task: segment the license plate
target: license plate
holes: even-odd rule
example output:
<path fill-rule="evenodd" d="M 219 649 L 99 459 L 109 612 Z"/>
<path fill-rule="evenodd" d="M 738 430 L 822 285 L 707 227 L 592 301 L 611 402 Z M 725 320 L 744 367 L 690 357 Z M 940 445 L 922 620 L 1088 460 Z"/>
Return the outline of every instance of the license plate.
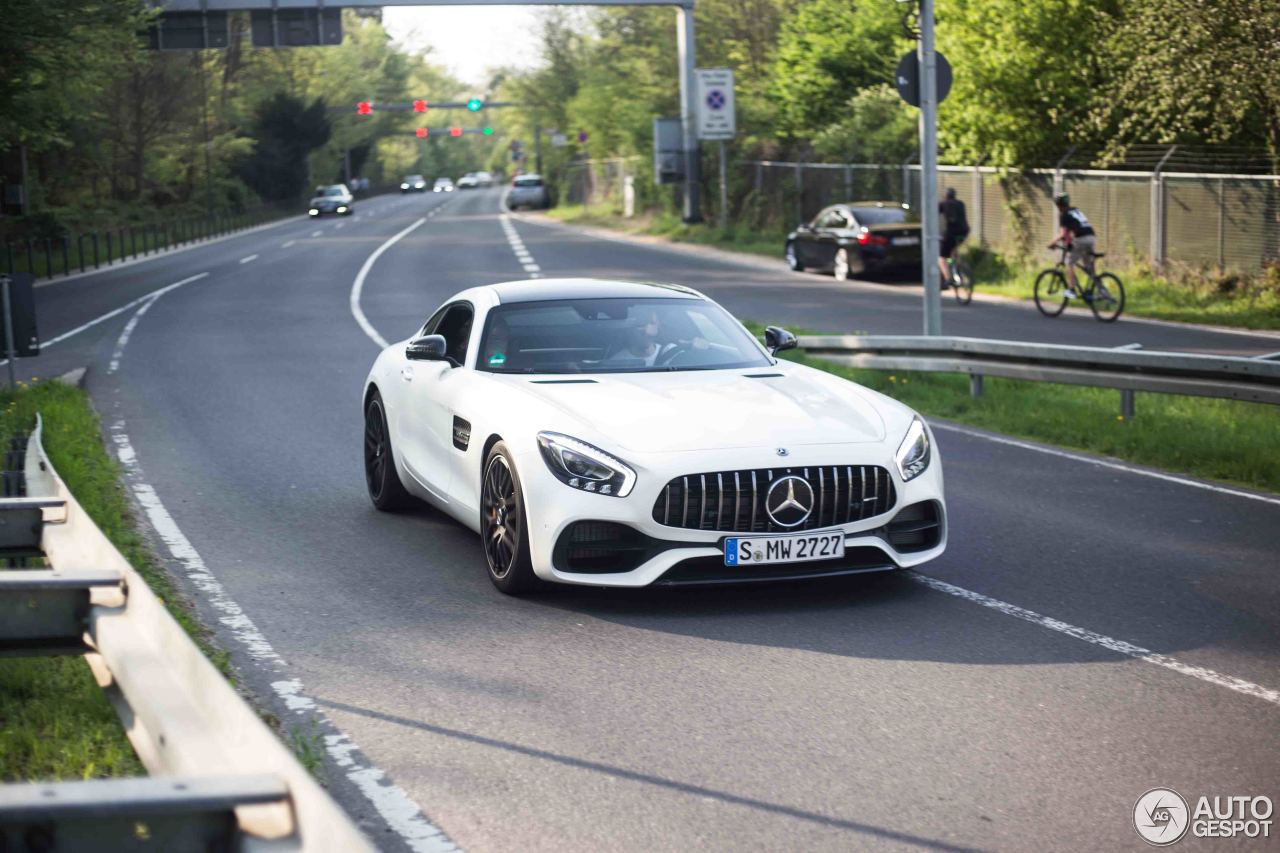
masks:
<path fill-rule="evenodd" d="M 726 566 L 751 565 L 803 562 L 843 557 L 845 553 L 845 537 L 841 531 L 820 534 L 747 538 L 726 537 L 724 548 L 724 561 Z"/>
<path fill-rule="evenodd" d="M 919 245 L 920 239 L 916 237 L 896 237 L 891 239 L 891 245 L 898 246 L 912 246 Z"/>

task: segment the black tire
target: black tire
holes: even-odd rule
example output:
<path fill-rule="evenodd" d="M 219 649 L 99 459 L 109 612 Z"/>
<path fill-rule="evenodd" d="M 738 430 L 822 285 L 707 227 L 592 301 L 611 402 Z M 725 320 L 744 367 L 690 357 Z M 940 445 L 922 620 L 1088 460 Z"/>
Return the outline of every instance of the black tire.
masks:
<path fill-rule="evenodd" d="M 968 305 L 972 299 L 974 286 L 972 273 L 964 262 L 956 260 L 952 286 L 953 293 L 957 302 L 962 305 Z"/>
<path fill-rule="evenodd" d="M 375 391 L 366 405 L 363 450 L 367 489 L 372 502 L 377 509 L 384 511 L 394 511 L 414 505 L 416 500 L 404 487 L 396 470 L 387 420 L 380 395 Z"/>
<path fill-rule="evenodd" d="M 489 578 L 497 589 L 508 595 L 521 595 L 538 587 L 538 580 L 532 568 L 528 539 L 528 527 L 520 480 L 514 464 L 503 442 L 498 441 L 489 452 L 482 476 L 480 510 L 480 530 Z"/>
<path fill-rule="evenodd" d="M 1067 298 L 1065 294 L 1067 284 L 1065 276 L 1061 270 L 1056 268 L 1043 270 L 1037 277 L 1034 288 L 1034 300 L 1041 313 L 1048 317 L 1056 317 L 1064 311 L 1067 303 Z"/>
<path fill-rule="evenodd" d="M 1098 276 L 1091 294 L 1090 306 L 1097 320 L 1104 322 L 1115 322 L 1120 316 L 1123 311 L 1125 303 L 1125 294 L 1123 284 L 1118 277 L 1110 273 L 1103 273 Z"/>
<path fill-rule="evenodd" d="M 799 272 L 803 272 L 805 268 L 803 263 L 801 262 L 797 253 L 794 241 L 787 241 L 785 249 L 784 256 L 788 266 L 792 271 Z"/>

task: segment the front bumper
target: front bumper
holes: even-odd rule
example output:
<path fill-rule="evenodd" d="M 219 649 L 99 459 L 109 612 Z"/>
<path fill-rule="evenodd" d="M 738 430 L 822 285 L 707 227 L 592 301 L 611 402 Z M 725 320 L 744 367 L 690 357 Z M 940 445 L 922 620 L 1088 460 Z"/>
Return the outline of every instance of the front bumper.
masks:
<path fill-rule="evenodd" d="M 536 451 L 517 458 L 529 519 L 530 552 L 535 573 L 546 581 L 599 586 L 640 587 L 656 584 L 715 583 L 836 575 L 916 566 L 940 556 L 946 549 L 947 523 L 941 466 L 935 442 L 933 459 L 927 471 L 909 482 L 901 483 L 886 445 L 824 445 L 796 450 L 784 466 L 777 466 L 770 447 L 758 450 L 758 458 L 749 458 L 751 451 L 667 455 L 652 469 L 629 457 L 639 476 L 635 490 L 626 498 L 607 497 L 571 489 L 553 477 Z M 839 530 L 845 535 L 846 558 L 841 561 L 776 564 L 751 567 L 723 567 L 723 541 L 728 537 L 779 535 L 690 529 L 661 524 L 652 517 L 654 503 L 668 479 L 701 470 L 728 470 L 750 466 L 800 468 L 833 464 L 880 464 L 892 471 L 897 497 L 893 505 L 880 514 L 850 523 L 803 531 L 804 536 Z M 579 522 L 607 522 L 628 527 L 640 536 L 618 560 L 627 570 L 609 572 L 607 560 L 596 559 L 588 571 L 573 571 L 574 561 L 566 558 L 571 526 Z M 908 509 L 922 505 L 930 507 L 937 527 L 922 540 L 901 531 L 922 526 L 910 520 L 891 527 L 900 513 L 909 518 Z"/>

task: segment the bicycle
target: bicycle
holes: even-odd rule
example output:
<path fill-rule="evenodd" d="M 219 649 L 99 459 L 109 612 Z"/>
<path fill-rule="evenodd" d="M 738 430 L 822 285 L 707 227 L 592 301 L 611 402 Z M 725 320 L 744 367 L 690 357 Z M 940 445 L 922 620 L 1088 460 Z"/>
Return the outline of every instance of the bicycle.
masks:
<path fill-rule="evenodd" d="M 971 302 L 973 295 L 973 276 L 966 262 L 953 255 L 947 261 L 949 271 L 948 282 L 958 303 L 965 306 Z"/>
<path fill-rule="evenodd" d="M 1088 303 L 1096 319 L 1102 322 L 1113 322 L 1119 318 L 1125 305 L 1124 286 L 1120 279 L 1112 273 L 1097 273 L 1092 262 L 1098 258 L 1105 257 L 1105 253 L 1094 253 L 1088 265 L 1080 264 L 1074 265 L 1087 274 L 1087 283 L 1081 282 L 1081 277 L 1077 276 L 1079 291 L 1078 296 Z M 1034 289 L 1034 297 L 1038 310 L 1047 317 L 1057 317 L 1064 311 L 1069 299 L 1065 272 L 1070 248 L 1061 242 L 1054 244 L 1059 251 L 1059 260 L 1055 266 L 1041 271 L 1036 278 Z"/>

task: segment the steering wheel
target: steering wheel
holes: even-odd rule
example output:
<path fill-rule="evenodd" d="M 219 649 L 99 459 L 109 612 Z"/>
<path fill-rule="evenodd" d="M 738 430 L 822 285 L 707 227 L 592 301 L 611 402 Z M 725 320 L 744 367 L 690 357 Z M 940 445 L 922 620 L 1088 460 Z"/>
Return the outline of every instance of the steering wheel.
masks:
<path fill-rule="evenodd" d="M 655 364 L 664 366 L 669 365 L 678 357 L 693 350 L 694 346 L 690 343 L 677 342 L 664 352 L 659 354 L 658 358 L 655 360 Z"/>

